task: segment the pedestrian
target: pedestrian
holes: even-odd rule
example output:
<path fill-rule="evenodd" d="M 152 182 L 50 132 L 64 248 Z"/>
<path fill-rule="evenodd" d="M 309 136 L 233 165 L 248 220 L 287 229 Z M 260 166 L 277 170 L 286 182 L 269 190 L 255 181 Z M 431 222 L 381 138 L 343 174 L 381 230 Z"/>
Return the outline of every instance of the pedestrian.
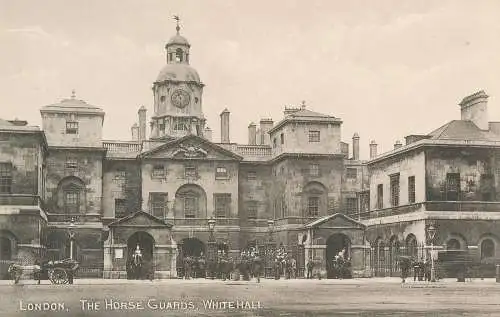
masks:
<path fill-rule="evenodd" d="M 431 263 L 429 259 L 426 259 L 424 266 L 425 274 L 424 280 L 425 280 L 429 282 L 431 281 Z"/>
<path fill-rule="evenodd" d="M 414 282 L 416 281 L 419 274 L 420 266 L 419 262 L 417 261 L 419 260 L 416 260 L 413 265 L 414 273 Z"/>
<path fill-rule="evenodd" d="M 312 277 L 313 269 L 314 265 L 312 257 L 310 257 L 308 262 L 307 265 L 307 279 L 313 278 Z"/>

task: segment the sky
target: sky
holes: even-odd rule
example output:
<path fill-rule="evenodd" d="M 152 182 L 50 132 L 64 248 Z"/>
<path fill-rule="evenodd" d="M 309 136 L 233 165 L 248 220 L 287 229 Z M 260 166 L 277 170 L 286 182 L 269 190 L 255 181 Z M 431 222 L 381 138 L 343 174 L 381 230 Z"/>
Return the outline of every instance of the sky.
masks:
<path fill-rule="evenodd" d="M 144 104 L 152 116 L 152 84 L 166 62 L 164 45 L 175 32 L 174 14 L 181 17 L 181 33 L 191 42 L 190 63 L 198 71 L 205 86 L 203 110 L 216 142 L 220 139 L 220 114 L 226 106 L 231 113 L 230 136 L 232 142 L 248 143 L 247 127 L 250 122 L 270 117 L 276 122 L 283 118 L 284 106 L 298 106 L 304 100 L 308 109 L 342 118 L 342 139 L 348 143 L 356 131 L 361 137 L 361 159 L 367 159 L 371 139 L 379 143 L 379 153 L 391 150 L 396 140 L 404 141 L 405 135 L 428 133 L 451 120 L 460 119 L 459 103 L 463 97 L 482 89 L 489 95 L 489 121 L 500 121 L 500 1 L 424 0 L 351 0 L 300 1 L 296 0 L 257 1 L 205 0 L 90 0 L 80 1 L 58 0 L 0 0 L 0 119 L 26 119 L 30 125 L 41 125 L 40 108 L 69 97 L 75 88 L 77 98 L 102 108 L 106 113 L 103 134 L 105 139 L 131 140 L 130 128 L 137 120 L 137 109 Z"/>

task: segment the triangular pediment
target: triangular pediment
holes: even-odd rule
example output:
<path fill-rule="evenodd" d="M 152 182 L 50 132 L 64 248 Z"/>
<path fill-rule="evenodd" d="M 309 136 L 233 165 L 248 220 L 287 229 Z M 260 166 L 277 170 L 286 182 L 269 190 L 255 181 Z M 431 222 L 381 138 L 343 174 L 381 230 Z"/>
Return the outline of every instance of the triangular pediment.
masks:
<path fill-rule="evenodd" d="M 143 211 L 139 211 L 130 215 L 115 221 L 109 224 L 110 227 L 165 227 L 170 228 L 173 226 L 167 223 L 163 220 Z"/>
<path fill-rule="evenodd" d="M 328 215 L 313 221 L 305 225 L 306 228 L 336 228 L 357 229 L 364 229 L 365 225 L 345 215 L 340 213 L 335 213 L 337 214 Z"/>
<path fill-rule="evenodd" d="M 194 135 L 191 135 L 174 140 L 164 142 L 166 143 L 141 154 L 141 158 L 160 158 L 183 159 L 194 159 L 217 160 L 241 160 L 242 157 L 203 138 Z"/>

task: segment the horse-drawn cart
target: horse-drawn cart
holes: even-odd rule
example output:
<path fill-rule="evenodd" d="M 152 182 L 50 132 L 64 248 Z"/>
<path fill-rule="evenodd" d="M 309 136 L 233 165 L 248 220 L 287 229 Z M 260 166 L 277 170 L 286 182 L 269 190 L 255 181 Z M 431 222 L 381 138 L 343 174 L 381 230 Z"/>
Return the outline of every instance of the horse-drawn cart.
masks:
<path fill-rule="evenodd" d="M 52 284 L 72 284 L 75 271 L 78 269 L 79 264 L 77 261 L 70 259 L 66 259 L 58 261 L 50 261 L 33 265 L 24 266 L 17 264 L 11 264 L 8 270 L 16 285 L 24 274 L 33 274 L 34 279 L 38 281 L 38 285 L 42 279 L 46 279 L 50 280 Z"/>

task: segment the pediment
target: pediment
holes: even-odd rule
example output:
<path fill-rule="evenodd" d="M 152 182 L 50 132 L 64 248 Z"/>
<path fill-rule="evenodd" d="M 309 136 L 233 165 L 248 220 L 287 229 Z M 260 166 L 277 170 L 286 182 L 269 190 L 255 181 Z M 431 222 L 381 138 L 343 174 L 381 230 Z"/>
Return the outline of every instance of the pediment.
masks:
<path fill-rule="evenodd" d="M 365 225 L 345 215 L 340 213 L 330 215 L 326 216 L 313 221 L 305 225 L 306 228 L 331 228 L 360 229 L 364 229 Z"/>
<path fill-rule="evenodd" d="M 173 226 L 167 223 L 163 220 L 143 211 L 138 211 L 126 217 L 120 219 L 116 221 L 109 224 L 110 227 L 165 227 L 170 228 Z"/>
<path fill-rule="evenodd" d="M 218 160 L 241 160 L 242 158 L 238 155 L 215 144 L 207 140 L 197 136 L 191 135 L 173 141 L 167 142 L 163 145 L 142 154 L 141 156 L 145 158 L 160 158 L 183 159 L 195 159 Z"/>

